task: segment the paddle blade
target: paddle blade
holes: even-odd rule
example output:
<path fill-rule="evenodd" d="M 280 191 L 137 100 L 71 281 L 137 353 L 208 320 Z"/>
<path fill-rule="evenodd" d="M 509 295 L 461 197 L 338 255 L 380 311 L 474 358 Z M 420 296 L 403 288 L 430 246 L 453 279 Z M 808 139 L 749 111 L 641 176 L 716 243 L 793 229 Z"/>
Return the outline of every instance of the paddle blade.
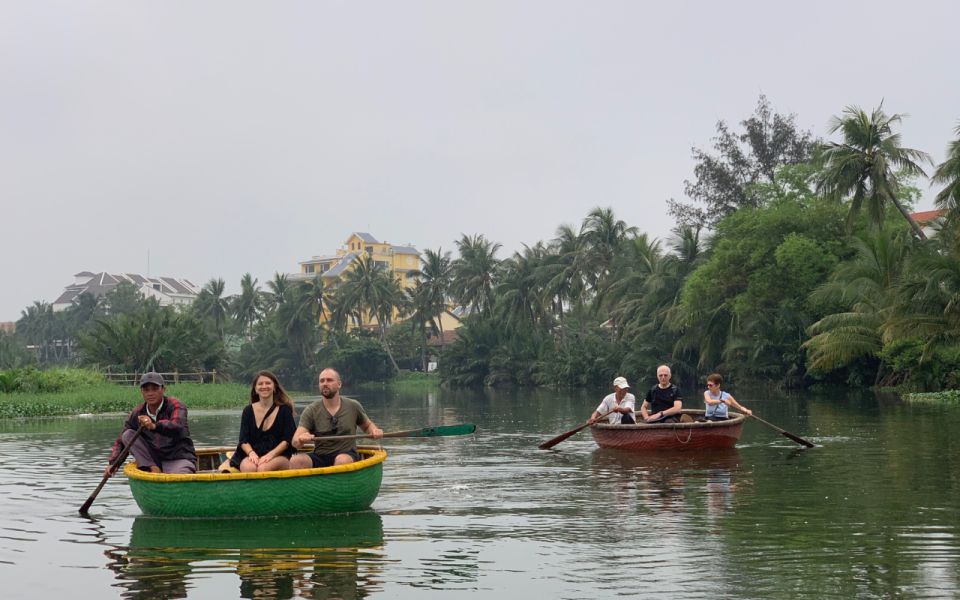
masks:
<path fill-rule="evenodd" d="M 800 444 L 813 449 L 816 445 L 812 443 L 805 439 L 798 436 L 787 431 L 781 431 L 782 435 Z"/>
<path fill-rule="evenodd" d="M 538 448 L 544 450 L 549 449 L 560 443 L 580 431 L 584 427 L 578 427 L 578 428 L 564 433 L 549 440 L 545 442 L 538 446 Z"/>
<path fill-rule="evenodd" d="M 476 430 L 476 424 L 459 424 L 455 425 L 430 427 L 408 432 L 397 432 L 405 435 L 395 437 L 427 437 L 450 436 L 466 435 L 473 434 Z M 384 437 L 386 437 L 390 434 L 385 434 Z"/>
<path fill-rule="evenodd" d="M 564 433 L 538 446 L 538 448 L 544 450 L 549 449 L 570 437 L 585 428 L 601 420 L 609 415 L 616 410 L 615 408 L 606 412 L 594 419 L 574 429 Z"/>
<path fill-rule="evenodd" d="M 763 419 L 755 414 L 750 414 L 751 417 L 784 436 L 796 442 L 809 448 L 813 448 L 816 446 L 807 440 L 789 432 Z"/>
<path fill-rule="evenodd" d="M 95 496 L 91 495 L 84 503 L 79 510 L 79 514 L 82 516 L 87 516 L 89 513 L 89 509 L 95 499 Z"/>

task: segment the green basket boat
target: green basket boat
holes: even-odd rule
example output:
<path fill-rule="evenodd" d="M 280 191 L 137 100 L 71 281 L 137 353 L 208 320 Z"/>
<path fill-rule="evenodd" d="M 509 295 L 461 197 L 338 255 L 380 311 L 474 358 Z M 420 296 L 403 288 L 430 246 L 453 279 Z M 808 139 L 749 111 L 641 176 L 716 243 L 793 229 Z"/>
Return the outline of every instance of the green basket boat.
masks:
<path fill-rule="evenodd" d="M 124 469 L 134 498 L 143 513 L 152 516 L 175 517 L 254 517 L 342 513 L 362 511 L 369 508 L 378 494 L 382 479 L 382 464 L 388 455 L 382 449 L 358 448 L 362 460 L 350 464 L 330 467 L 257 473 L 233 473 L 201 472 L 194 474 L 155 474 L 139 470 L 134 463 L 128 463 Z M 197 449 L 198 462 L 202 469 L 219 462 L 223 449 Z"/>
<path fill-rule="evenodd" d="M 381 516 L 372 510 L 337 515 L 335 518 L 304 518 L 300 516 L 267 517 L 248 519 L 176 519 L 139 515 L 133 521 L 128 551 L 138 550 L 138 556 L 166 554 L 199 558 L 214 556 L 225 557 L 232 556 L 230 551 L 254 550 L 301 551 L 311 556 L 311 551 L 335 548 L 372 548 L 383 546 L 383 525 Z"/>

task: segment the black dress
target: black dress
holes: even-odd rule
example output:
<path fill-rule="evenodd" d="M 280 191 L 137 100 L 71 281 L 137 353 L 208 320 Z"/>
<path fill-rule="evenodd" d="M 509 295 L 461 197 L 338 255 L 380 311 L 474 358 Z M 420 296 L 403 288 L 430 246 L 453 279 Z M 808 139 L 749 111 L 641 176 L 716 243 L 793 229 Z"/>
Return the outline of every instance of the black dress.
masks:
<path fill-rule="evenodd" d="M 248 442 L 259 457 L 273 450 L 282 441 L 287 441 L 287 446 L 281 454 L 287 458 L 291 457 L 294 451 L 292 440 L 296 427 L 292 407 L 285 405 L 279 405 L 277 409 L 277 415 L 270 429 L 262 430 L 263 422 L 259 426 L 256 422 L 252 403 L 243 409 L 238 446 L 230 461 L 231 465 L 238 468 L 246 454 L 241 445 Z M 266 421 L 271 411 L 269 411 L 263 420 Z"/>

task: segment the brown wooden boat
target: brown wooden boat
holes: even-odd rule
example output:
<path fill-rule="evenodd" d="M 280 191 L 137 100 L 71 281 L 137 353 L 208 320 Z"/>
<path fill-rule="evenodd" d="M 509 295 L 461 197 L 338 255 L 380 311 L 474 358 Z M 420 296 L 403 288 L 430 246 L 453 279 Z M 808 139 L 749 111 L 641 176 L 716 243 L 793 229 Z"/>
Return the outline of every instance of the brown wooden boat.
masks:
<path fill-rule="evenodd" d="M 730 419 L 725 421 L 701 422 L 695 419 L 702 419 L 705 411 L 701 410 L 685 409 L 682 414 L 689 417 L 689 422 L 626 425 L 594 424 L 590 429 L 596 443 L 602 448 L 609 448 L 635 450 L 673 450 L 688 449 L 692 450 L 733 448 L 741 435 L 745 416 L 738 413 L 730 412 Z"/>

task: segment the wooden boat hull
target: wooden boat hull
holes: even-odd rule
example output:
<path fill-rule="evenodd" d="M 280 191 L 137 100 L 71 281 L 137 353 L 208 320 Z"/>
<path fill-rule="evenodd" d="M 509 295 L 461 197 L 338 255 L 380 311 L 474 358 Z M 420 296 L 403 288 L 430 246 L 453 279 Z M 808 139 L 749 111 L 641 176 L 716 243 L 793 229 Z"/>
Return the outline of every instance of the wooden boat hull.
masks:
<path fill-rule="evenodd" d="M 591 426 L 591 432 L 597 444 L 602 448 L 637 450 L 681 450 L 726 449 L 733 448 L 741 436 L 745 415 L 730 412 L 731 418 L 725 421 L 655 424 L 620 425 L 598 424 Z M 683 410 L 683 413 L 694 418 L 703 418 L 704 410 Z"/>
<path fill-rule="evenodd" d="M 292 470 L 263 473 L 230 473 L 202 472 L 194 474 L 155 474 L 142 471 L 129 462 L 124 469 L 135 500 L 144 514 L 152 516 L 177 517 L 254 517 L 342 513 L 367 510 L 376 498 L 382 481 L 382 464 L 387 455 L 382 449 L 359 448 L 362 460 L 350 464 L 324 468 Z M 198 460 L 202 467 L 210 462 L 209 454 L 218 455 L 220 450 L 198 450 Z"/>

